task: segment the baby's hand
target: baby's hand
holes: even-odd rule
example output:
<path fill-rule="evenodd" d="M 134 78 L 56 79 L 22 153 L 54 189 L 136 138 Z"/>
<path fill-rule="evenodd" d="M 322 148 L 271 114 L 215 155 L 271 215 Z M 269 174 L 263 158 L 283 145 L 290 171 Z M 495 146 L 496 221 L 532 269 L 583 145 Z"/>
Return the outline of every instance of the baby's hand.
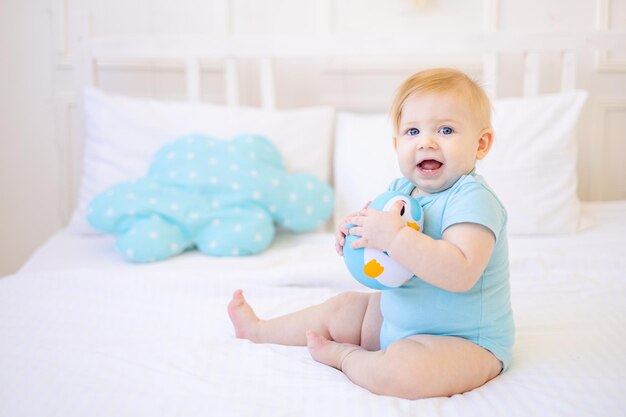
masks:
<path fill-rule="evenodd" d="M 335 247 L 337 252 L 340 256 L 343 256 L 343 247 L 345 243 L 345 238 L 349 233 L 347 227 L 347 223 L 348 225 L 347 219 L 351 217 L 357 216 L 360 212 L 356 212 L 348 215 L 344 221 L 340 224 L 338 229 L 336 233 Z M 362 209 L 366 209 L 370 205 L 371 201 L 368 201 Z"/>
<path fill-rule="evenodd" d="M 345 221 L 355 226 L 348 231 L 348 234 L 359 236 L 361 237 L 350 244 L 353 249 L 368 247 L 384 251 L 387 249 L 397 234 L 404 226 L 401 215 L 401 211 L 403 207 L 402 201 L 398 201 L 391 207 L 390 211 L 382 211 L 371 209 L 364 209 L 347 218 Z"/>

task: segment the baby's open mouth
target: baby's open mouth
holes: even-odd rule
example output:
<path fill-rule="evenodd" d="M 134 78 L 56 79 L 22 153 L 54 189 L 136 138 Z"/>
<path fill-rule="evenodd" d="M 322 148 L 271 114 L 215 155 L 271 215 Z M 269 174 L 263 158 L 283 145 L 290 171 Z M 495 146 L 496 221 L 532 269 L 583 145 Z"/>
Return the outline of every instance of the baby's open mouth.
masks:
<path fill-rule="evenodd" d="M 432 159 L 428 159 L 421 162 L 417 165 L 420 170 L 425 171 L 434 171 L 438 169 L 443 165 L 441 162 Z"/>

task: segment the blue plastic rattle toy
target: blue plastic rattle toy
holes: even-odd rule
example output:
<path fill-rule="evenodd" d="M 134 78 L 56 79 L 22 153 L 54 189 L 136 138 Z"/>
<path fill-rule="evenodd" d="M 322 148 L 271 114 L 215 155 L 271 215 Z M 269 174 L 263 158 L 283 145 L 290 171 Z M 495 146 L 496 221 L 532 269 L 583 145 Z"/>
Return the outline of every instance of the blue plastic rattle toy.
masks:
<path fill-rule="evenodd" d="M 367 287 L 379 290 L 383 290 L 400 287 L 413 278 L 414 274 L 396 262 L 385 252 L 370 248 L 351 249 L 350 244 L 360 236 L 348 235 L 343 248 L 343 254 L 346 265 L 355 279 Z M 385 211 L 389 211 L 394 204 L 400 199 L 404 204 L 401 213 L 402 218 L 406 225 L 420 232 L 423 227 L 423 210 L 417 200 L 403 193 L 395 191 L 389 191 L 380 195 L 372 201 L 369 208 Z M 348 224 L 348 229 L 355 226 Z"/>

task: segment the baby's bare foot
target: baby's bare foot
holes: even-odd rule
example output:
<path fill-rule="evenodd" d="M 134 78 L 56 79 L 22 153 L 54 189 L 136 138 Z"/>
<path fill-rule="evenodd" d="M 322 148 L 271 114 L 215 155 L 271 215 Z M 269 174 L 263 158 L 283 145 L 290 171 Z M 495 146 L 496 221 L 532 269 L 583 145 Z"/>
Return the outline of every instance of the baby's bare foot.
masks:
<path fill-rule="evenodd" d="M 339 343 L 329 340 L 313 331 L 310 330 L 306 332 L 307 339 L 307 343 L 311 356 L 317 361 L 341 370 L 344 359 L 351 353 L 362 348 L 356 345 L 345 343 Z"/>
<path fill-rule="evenodd" d="M 228 306 L 228 313 L 235 330 L 235 334 L 237 338 L 247 339 L 252 341 L 256 341 L 256 332 L 257 326 L 260 321 L 249 304 L 246 301 L 243 295 L 243 291 L 239 289 L 234 292 L 233 297 Z"/>

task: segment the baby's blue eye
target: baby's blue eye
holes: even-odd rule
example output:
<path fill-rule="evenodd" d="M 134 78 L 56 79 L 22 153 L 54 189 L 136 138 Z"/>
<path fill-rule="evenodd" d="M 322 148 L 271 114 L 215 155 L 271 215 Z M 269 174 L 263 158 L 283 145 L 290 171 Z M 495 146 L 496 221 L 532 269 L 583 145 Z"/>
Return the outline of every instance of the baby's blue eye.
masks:
<path fill-rule="evenodd" d="M 418 135 L 420 133 L 419 129 L 415 128 L 409 128 L 407 132 L 408 135 L 413 136 Z"/>
<path fill-rule="evenodd" d="M 440 129 L 440 133 L 444 135 L 449 135 L 453 133 L 453 129 L 451 127 L 445 126 L 441 128 Z"/>

